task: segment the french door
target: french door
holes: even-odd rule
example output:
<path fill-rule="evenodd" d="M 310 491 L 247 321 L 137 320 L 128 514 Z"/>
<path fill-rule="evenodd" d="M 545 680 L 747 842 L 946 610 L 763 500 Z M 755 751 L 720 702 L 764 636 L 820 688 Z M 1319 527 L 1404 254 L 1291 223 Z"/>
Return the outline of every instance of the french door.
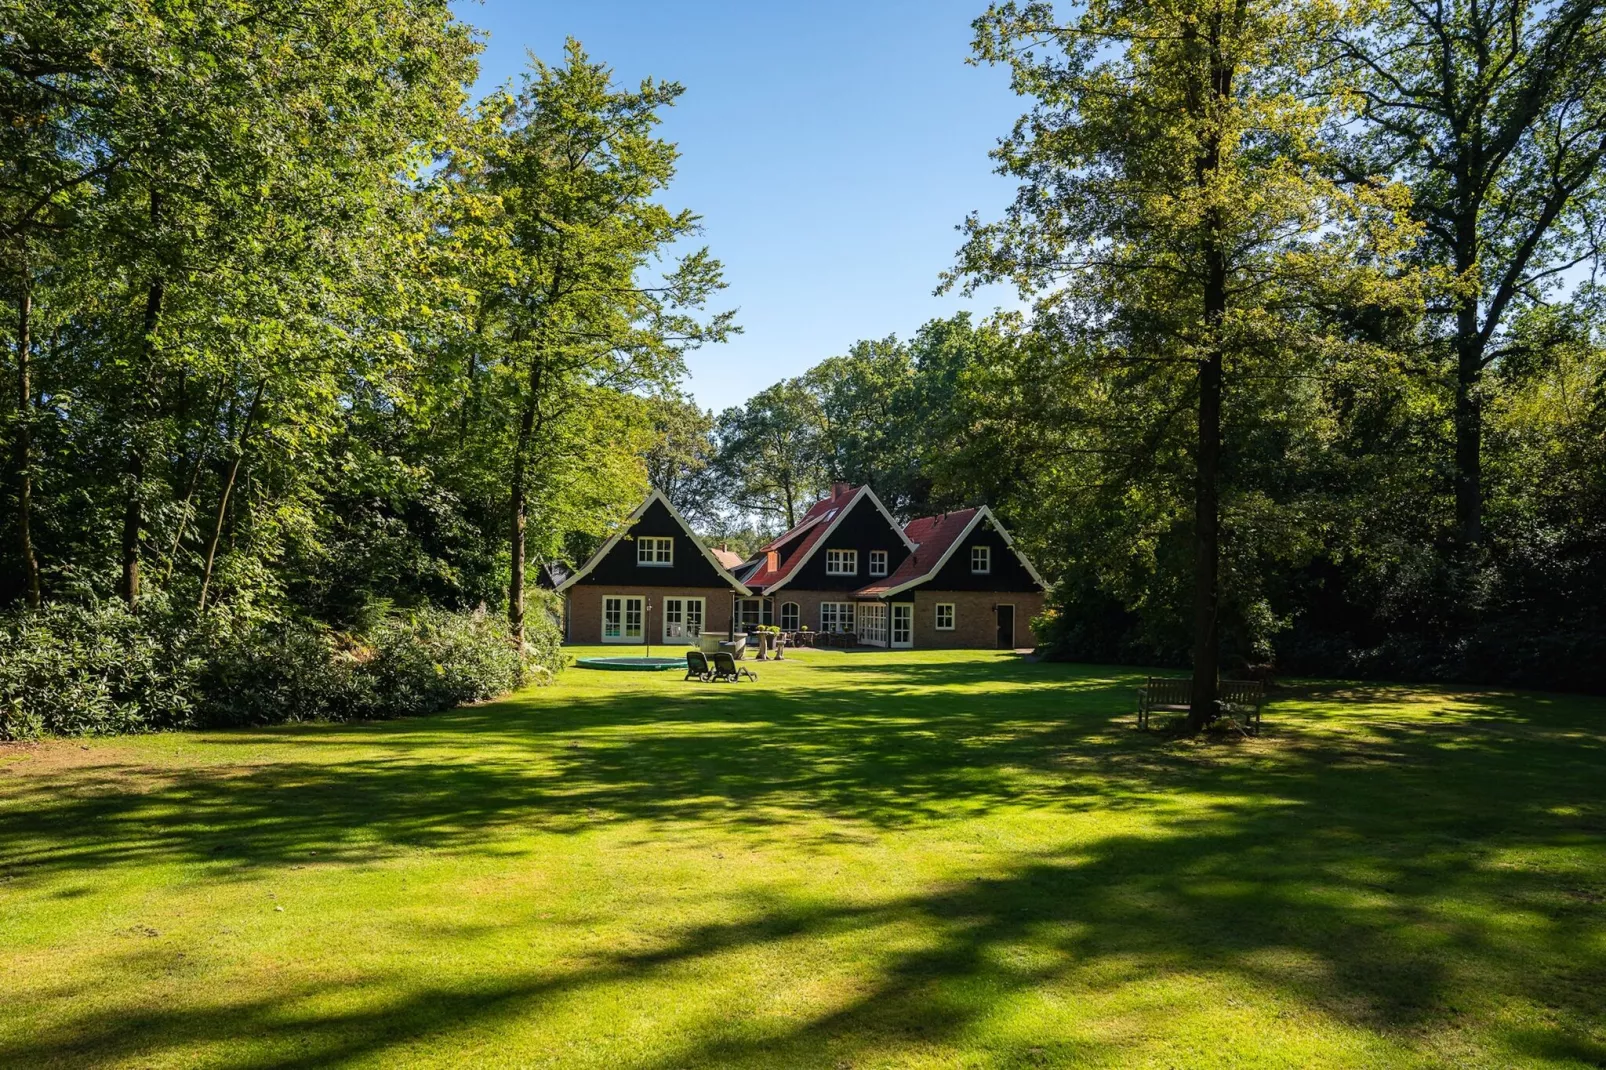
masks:
<path fill-rule="evenodd" d="M 914 605 L 909 603 L 896 603 L 891 605 L 891 648 L 912 648 L 912 626 Z"/>
<path fill-rule="evenodd" d="M 644 611 L 645 599 L 641 596 L 607 596 L 603 601 L 602 643 L 641 644 L 644 640 Z"/>
<path fill-rule="evenodd" d="M 859 608 L 858 639 L 866 645 L 887 646 L 887 629 L 888 613 L 886 603 L 874 603 L 861 603 Z"/>
<path fill-rule="evenodd" d="M 703 627 L 705 600 L 701 598 L 666 598 L 664 602 L 663 623 L 663 642 L 668 643 L 679 643 L 694 642 L 700 634 Z"/>

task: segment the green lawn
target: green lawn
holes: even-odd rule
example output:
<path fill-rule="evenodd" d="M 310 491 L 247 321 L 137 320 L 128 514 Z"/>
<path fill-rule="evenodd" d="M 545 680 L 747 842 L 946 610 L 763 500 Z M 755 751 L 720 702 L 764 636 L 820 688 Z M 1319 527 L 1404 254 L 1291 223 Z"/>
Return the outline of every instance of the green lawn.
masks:
<path fill-rule="evenodd" d="M 203 732 L 0 748 L 0 1058 L 5 1066 L 576 1066 L 580 1067 L 1595 1066 L 1606 1064 L 1606 699 L 1393 687 L 1305 688 L 1276 700 L 1263 738 L 1176 741 L 1132 731 L 1134 673 L 984 654 L 811 652 L 762 670 L 758 685 L 694 685 L 674 675 L 569 671 L 555 687 L 425 719 L 376 724 Z"/>

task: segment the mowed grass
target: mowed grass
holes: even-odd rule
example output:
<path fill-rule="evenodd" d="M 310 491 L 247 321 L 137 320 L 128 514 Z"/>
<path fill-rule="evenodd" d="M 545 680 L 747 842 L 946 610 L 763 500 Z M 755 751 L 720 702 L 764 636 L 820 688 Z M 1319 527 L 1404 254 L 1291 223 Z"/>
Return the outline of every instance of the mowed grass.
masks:
<path fill-rule="evenodd" d="M 1264 737 L 1176 740 L 1132 730 L 1134 672 L 967 653 L 810 651 L 761 671 L 759 684 L 696 685 L 674 675 L 568 671 L 556 686 L 422 720 L 188 733 L 0 748 L 0 1063 L 8 1066 L 1033 1067 L 1599 1066 L 1606 1062 L 1606 701 L 1567 696 L 1367 686 L 1307 686 L 1278 695 Z"/>

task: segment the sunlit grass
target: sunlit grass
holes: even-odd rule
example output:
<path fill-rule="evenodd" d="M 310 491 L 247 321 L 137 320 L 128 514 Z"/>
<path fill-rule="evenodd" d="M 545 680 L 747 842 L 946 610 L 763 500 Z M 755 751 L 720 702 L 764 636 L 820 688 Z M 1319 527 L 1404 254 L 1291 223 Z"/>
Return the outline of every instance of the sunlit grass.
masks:
<path fill-rule="evenodd" d="M 811 652 L 760 668 L 758 684 L 697 685 L 675 675 L 569 671 L 555 687 L 426 719 L 53 743 L 0 749 L 0 1064 L 22 1066 L 982 1066 L 1597 1066 L 1606 1055 L 1606 700 L 1391 687 L 1309 686 L 1278 693 L 1264 737 L 1182 740 L 1132 731 L 1133 671 L 1028 663 L 1001 654 Z"/>

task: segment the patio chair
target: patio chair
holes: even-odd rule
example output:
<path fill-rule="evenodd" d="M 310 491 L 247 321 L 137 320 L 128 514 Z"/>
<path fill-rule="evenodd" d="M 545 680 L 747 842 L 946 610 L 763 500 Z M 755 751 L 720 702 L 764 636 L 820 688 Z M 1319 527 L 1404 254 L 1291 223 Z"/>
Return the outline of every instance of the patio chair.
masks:
<path fill-rule="evenodd" d="M 709 664 L 707 656 L 702 651 L 687 651 L 686 655 L 687 663 L 687 670 L 685 680 L 697 679 L 705 683 L 713 679 L 713 672 Z"/>
<path fill-rule="evenodd" d="M 712 679 L 727 682 L 736 682 L 744 677 L 757 682 L 758 674 L 746 668 L 738 666 L 734 658 L 730 653 L 724 651 L 714 654 L 714 667 Z"/>

